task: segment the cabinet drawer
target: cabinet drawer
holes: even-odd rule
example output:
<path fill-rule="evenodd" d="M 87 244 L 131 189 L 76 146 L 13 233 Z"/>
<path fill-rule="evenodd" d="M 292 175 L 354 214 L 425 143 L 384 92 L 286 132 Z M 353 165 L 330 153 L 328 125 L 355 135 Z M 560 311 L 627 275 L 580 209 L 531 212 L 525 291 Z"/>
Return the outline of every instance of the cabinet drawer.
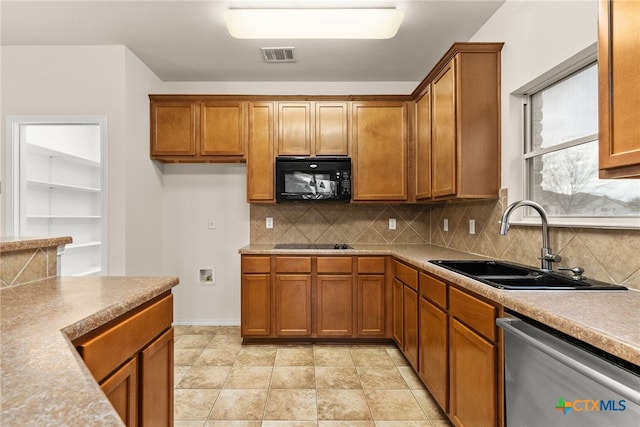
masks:
<path fill-rule="evenodd" d="M 373 274 L 385 274 L 385 257 L 358 257 L 358 273 Z"/>
<path fill-rule="evenodd" d="M 352 273 L 352 257 L 317 257 L 317 273 Z"/>
<path fill-rule="evenodd" d="M 311 257 L 276 257 L 276 273 L 311 273 Z"/>
<path fill-rule="evenodd" d="M 497 308 L 483 301 L 453 287 L 449 287 L 449 314 L 461 321 L 485 337 L 492 341 L 496 341 L 496 329 L 495 320 L 497 312 Z"/>
<path fill-rule="evenodd" d="M 173 296 L 170 294 L 132 315 L 125 318 L 114 325 L 81 338 L 74 342 L 85 363 L 97 381 L 101 381 L 108 375 L 162 332 L 171 326 L 173 318 Z"/>
<path fill-rule="evenodd" d="M 443 282 L 433 277 L 420 272 L 419 276 L 420 294 L 429 299 L 441 308 L 445 310 L 447 309 L 447 285 Z"/>
<path fill-rule="evenodd" d="M 270 256 L 242 256 L 242 273 L 270 273 Z"/>
<path fill-rule="evenodd" d="M 396 278 L 397 278 L 405 284 L 417 291 L 418 291 L 418 271 L 404 264 L 394 260 L 394 274 Z"/>

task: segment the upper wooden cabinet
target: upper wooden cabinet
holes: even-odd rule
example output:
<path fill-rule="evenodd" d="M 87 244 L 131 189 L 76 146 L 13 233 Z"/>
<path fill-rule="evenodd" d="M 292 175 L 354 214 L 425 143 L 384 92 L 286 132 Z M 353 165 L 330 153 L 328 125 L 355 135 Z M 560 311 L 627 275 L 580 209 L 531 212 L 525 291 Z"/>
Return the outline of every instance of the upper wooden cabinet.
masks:
<path fill-rule="evenodd" d="M 427 86 L 424 92 L 416 102 L 415 114 L 416 116 L 415 155 L 415 198 L 418 200 L 430 198 L 432 196 L 431 183 L 431 86 Z"/>
<path fill-rule="evenodd" d="M 212 155 L 217 156 L 244 156 L 244 150 L 246 127 L 246 104 L 242 102 L 207 102 L 200 104 L 201 116 L 201 129 L 200 133 L 201 137 L 200 154 L 204 156 Z"/>
<path fill-rule="evenodd" d="M 357 201 L 406 201 L 408 197 L 407 170 L 408 169 L 407 158 L 408 137 L 407 126 L 408 103 L 401 101 L 361 101 L 352 103 L 352 132 L 353 154 L 352 162 L 353 176 L 353 185 L 352 200 Z"/>
<path fill-rule="evenodd" d="M 247 158 L 247 201 L 252 202 L 275 202 L 275 171 L 274 158 L 275 118 L 273 102 L 255 102 L 248 105 L 249 124 Z"/>
<path fill-rule="evenodd" d="M 244 161 L 247 127 L 247 102 L 199 99 L 195 97 L 165 96 L 150 95 L 151 131 L 151 159 L 169 162 L 237 162 Z"/>
<path fill-rule="evenodd" d="M 599 83 L 599 109 L 600 178 L 640 178 L 640 110 L 637 105 L 640 94 L 640 30 L 640 1 L 600 0 L 599 31 L 598 41 Z"/>
<path fill-rule="evenodd" d="M 348 102 L 327 102 L 300 102 L 278 102 L 278 135 L 277 139 L 278 155 L 289 156 L 315 156 L 332 155 L 337 156 L 348 155 Z"/>
<path fill-rule="evenodd" d="M 456 43 L 416 89 L 412 95 L 416 102 L 416 199 L 428 198 L 429 188 L 433 199 L 497 198 L 500 186 L 500 52 L 504 43 Z M 424 163 L 430 153 L 430 168 Z M 425 148 L 430 143 L 430 152 Z"/>
<path fill-rule="evenodd" d="M 195 156 L 199 138 L 199 126 L 198 105 L 194 103 L 176 102 L 155 102 L 152 100 L 150 105 L 151 117 L 151 159 L 161 159 L 166 157 L 181 156 Z"/>

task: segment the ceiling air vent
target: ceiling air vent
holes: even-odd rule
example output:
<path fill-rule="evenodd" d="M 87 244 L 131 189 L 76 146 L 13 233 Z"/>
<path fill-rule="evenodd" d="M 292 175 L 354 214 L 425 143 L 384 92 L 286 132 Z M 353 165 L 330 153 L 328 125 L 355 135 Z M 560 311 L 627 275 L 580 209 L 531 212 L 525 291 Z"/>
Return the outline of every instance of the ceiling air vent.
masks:
<path fill-rule="evenodd" d="M 275 47 L 273 48 L 261 48 L 261 49 L 265 62 L 271 63 L 292 62 L 296 62 L 295 49 L 294 47 Z"/>

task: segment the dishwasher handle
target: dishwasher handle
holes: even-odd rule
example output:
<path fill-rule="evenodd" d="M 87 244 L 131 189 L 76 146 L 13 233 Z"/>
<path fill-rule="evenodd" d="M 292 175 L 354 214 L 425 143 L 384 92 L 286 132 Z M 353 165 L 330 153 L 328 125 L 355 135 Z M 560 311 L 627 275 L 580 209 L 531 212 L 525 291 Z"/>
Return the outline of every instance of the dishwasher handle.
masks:
<path fill-rule="evenodd" d="M 617 393 L 630 401 L 640 405 L 640 392 L 619 382 L 612 379 L 605 375 L 569 357 L 563 353 L 540 341 L 513 326 L 513 325 L 523 321 L 519 319 L 509 318 L 498 318 L 495 323 L 507 332 L 516 336 L 530 345 L 568 367 L 587 377 L 605 387 Z"/>

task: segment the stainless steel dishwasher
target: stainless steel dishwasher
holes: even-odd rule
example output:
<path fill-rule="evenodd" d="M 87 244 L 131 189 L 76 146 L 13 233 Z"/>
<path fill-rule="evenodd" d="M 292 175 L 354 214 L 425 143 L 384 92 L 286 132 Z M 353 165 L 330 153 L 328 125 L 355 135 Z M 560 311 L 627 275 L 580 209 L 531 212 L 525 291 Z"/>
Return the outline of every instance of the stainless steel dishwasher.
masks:
<path fill-rule="evenodd" d="M 506 427 L 546 427 L 559 426 L 602 427 L 606 426 L 617 427 L 627 426 L 640 427 L 640 367 L 599 352 L 586 344 L 530 320 L 513 317 L 498 318 L 496 322 L 504 331 L 505 385 L 505 411 Z"/>

